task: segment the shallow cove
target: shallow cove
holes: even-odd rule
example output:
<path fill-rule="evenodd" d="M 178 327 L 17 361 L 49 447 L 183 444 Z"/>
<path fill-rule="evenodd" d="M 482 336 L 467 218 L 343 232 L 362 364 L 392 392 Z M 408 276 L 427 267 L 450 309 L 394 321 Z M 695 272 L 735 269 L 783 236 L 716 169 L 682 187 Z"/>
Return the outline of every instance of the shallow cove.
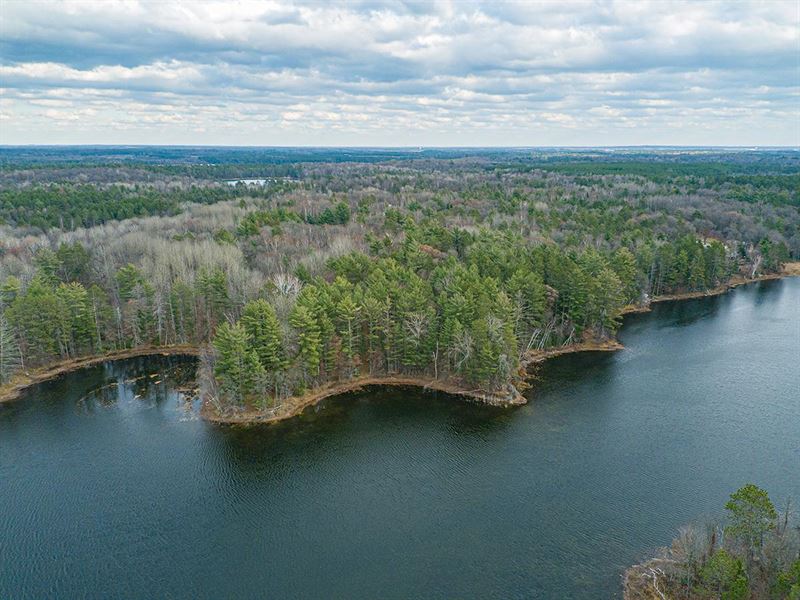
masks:
<path fill-rule="evenodd" d="M 658 305 L 652 313 L 625 317 L 622 352 L 565 356 L 548 361 L 532 391 L 533 403 L 516 409 L 491 409 L 413 390 L 374 391 L 329 400 L 295 420 L 270 427 L 242 429 L 214 427 L 196 418 L 176 389 L 191 378 L 192 360 L 178 357 L 135 359 L 84 370 L 34 388 L 20 401 L 0 406 L 0 597 L 164 597 L 185 598 L 250 597 L 605 598 L 619 595 L 621 569 L 669 541 L 680 524 L 719 509 L 731 491 L 750 480 L 768 489 L 776 501 L 790 494 L 800 499 L 800 278 L 744 286 L 724 296 Z"/>

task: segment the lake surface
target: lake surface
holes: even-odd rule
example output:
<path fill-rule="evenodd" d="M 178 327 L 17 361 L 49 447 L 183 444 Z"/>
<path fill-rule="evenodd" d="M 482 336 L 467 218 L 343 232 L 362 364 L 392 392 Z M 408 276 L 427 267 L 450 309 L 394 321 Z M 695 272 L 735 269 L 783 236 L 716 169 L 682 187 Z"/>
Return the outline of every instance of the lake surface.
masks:
<path fill-rule="evenodd" d="M 19 402 L 0 406 L 0 598 L 618 598 L 622 569 L 670 541 L 680 524 L 719 512 L 730 492 L 750 481 L 767 488 L 776 502 L 800 492 L 800 278 L 750 285 L 720 297 L 657 306 L 651 314 L 629 316 L 621 333 L 625 351 L 568 356 L 548 362 L 531 392 L 532 403 L 518 409 L 492 409 L 413 391 L 374 391 L 333 400 L 293 422 L 248 430 L 215 427 L 197 419 L 178 388 L 192 378 L 193 360 L 173 358 L 137 359 L 89 369 L 40 386 Z"/>

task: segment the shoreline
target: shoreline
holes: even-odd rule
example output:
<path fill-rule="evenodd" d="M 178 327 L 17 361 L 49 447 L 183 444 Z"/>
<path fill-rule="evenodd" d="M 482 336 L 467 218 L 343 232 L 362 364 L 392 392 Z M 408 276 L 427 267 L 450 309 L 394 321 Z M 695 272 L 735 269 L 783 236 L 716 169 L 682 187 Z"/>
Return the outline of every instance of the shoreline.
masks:
<path fill-rule="evenodd" d="M 453 382 L 423 377 L 385 375 L 387 376 L 366 376 L 343 382 L 335 382 L 316 388 L 301 396 L 290 397 L 280 408 L 266 411 L 245 410 L 229 415 L 220 415 L 209 399 L 203 399 L 199 415 L 206 421 L 217 424 L 241 425 L 274 423 L 295 417 L 305 410 L 327 398 L 360 390 L 372 386 L 415 387 L 428 391 L 436 391 L 460 397 L 470 402 L 502 407 L 525 405 L 528 401 L 511 383 L 507 392 L 488 393 L 482 390 L 467 390 Z M 0 386 L 0 404 L 15 400 L 28 388 L 71 372 L 111 360 L 160 355 L 164 356 L 177 355 L 200 356 L 201 347 L 187 344 L 170 346 L 149 346 L 113 351 L 99 355 L 66 360 L 17 375 L 12 381 Z M 739 286 L 800 275 L 800 262 L 785 263 L 782 272 L 758 276 L 752 279 L 736 276 L 726 283 L 709 290 L 657 296 L 644 305 L 628 305 L 622 309 L 620 316 L 650 312 L 652 304 L 710 297 L 724 294 Z M 521 365 L 526 374 L 530 366 L 557 356 L 582 352 L 623 350 L 624 346 L 616 338 L 601 341 L 593 340 L 526 352 Z"/>
<path fill-rule="evenodd" d="M 191 356 L 200 356 L 200 346 L 186 345 L 160 346 L 145 346 L 112 351 L 99 355 L 94 355 L 65 360 L 18 374 L 9 382 L 0 386 L 0 404 L 18 399 L 23 392 L 33 386 L 54 379 L 65 374 L 105 362 L 145 356 L 153 356 L 157 355 L 168 356 L 184 355 Z"/>
<path fill-rule="evenodd" d="M 315 405 L 325 399 L 358 391 L 368 387 L 413 387 L 428 391 L 441 392 L 463 398 L 465 401 L 499 407 L 520 406 L 528 401 L 511 385 L 507 394 L 489 393 L 482 390 L 466 390 L 455 383 L 431 378 L 387 375 L 388 376 L 365 376 L 342 382 L 337 382 L 316 388 L 301 396 L 290 397 L 279 407 L 269 410 L 244 410 L 230 414 L 219 414 L 208 399 L 203 401 L 200 413 L 204 419 L 215 424 L 238 425 L 272 424 L 298 416 L 306 409 Z"/>
<path fill-rule="evenodd" d="M 203 402 L 200 415 L 206 420 L 215 424 L 240 425 L 272 424 L 298 416 L 305 410 L 328 398 L 362 390 L 371 386 L 394 387 L 414 387 L 460 397 L 468 402 L 498 407 L 509 407 L 525 405 L 528 401 L 512 383 L 505 395 L 501 392 L 491 393 L 481 390 L 466 390 L 456 383 L 430 378 L 386 375 L 388 376 L 366 376 L 343 382 L 338 382 L 314 389 L 306 394 L 289 398 L 280 407 L 270 410 L 244 410 L 230 414 L 220 414 L 208 399 Z M 624 348 L 620 341 L 611 340 L 580 342 L 561 347 L 530 351 L 524 356 L 522 367 L 526 373 L 531 365 L 543 362 L 556 356 L 587 351 L 616 351 Z"/>
<path fill-rule="evenodd" d="M 215 424 L 244 426 L 277 423 L 297 416 L 305 410 L 327 398 L 359 390 L 371 386 L 415 387 L 442 392 L 463 398 L 470 402 L 505 407 L 525 405 L 528 401 L 512 384 L 508 385 L 513 391 L 505 397 L 480 391 L 465 390 L 453 383 L 426 378 L 380 376 L 362 378 L 330 384 L 313 390 L 302 396 L 289 398 L 284 405 L 271 411 L 246 410 L 230 415 L 220 415 L 207 398 L 203 401 L 200 413 L 202 418 Z M 800 262 L 785 263 L 781 272 L 759 276 L 752 279 L 736 276 L 723 285 L 705 291 L 659 296 L 652 299 L 645 306 L 630 305 L 622 308 L 621 315 L 650 312 L 652 304 L 656 303 L 710 297 L 724 294 L 737 287 L 762 281 L 776 280 L 791 276 L 800 276 Z M 605 340 L 593 340 L 539 350 L 525 352 L 521 366 L 528 380 L 530 367 L 557 356 L 582 352 L 612 352 L 625 349 L 616 338 Z"/>
<path fill-rule="evenodd" d="M 676 301 L 712 297 L 724 294 L 731 290 L 741 286 L 764 281 L 770 281 L 782 279 L 788 277 L 795 277 L 800 276 L 800 261 L 785 263 L 781 272 L 762 275 L 750 279 L 737 275 L 733 277 L 726 283 L 707 290 L 655 296 L 645 305 L 628 305 L 622 308 L 621 316 L 650 312 L 652 304 Z"/>
<path fill-rule="evenodd" d="M 528 351 L 523 358 L 523 366 L 527 367 L 531 365 L 541 363 L 551 358 L 563 355 L 584 352 L 611 352 L 625 349 L 624 345 L 614 338 L 604 340 L 593 340 L 539 350 Z"/>

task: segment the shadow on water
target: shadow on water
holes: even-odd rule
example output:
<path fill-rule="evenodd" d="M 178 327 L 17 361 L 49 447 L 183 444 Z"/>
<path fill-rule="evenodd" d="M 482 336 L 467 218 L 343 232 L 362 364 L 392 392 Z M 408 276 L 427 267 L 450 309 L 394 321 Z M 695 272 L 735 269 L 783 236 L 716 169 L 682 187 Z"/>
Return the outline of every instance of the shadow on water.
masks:
<path fill-rule="evenodd" d="M 538 369 L 530 383 L 531 387 L 525 395 L 531 401 L 535 401 L 538 396 L 557 390 L 563 390 L 565 386 L 571 385 L 581 381 L 590 380 L 600 385 L 612 378 L 617 360 L 616 354 L 621 351 L 610 352 L 600 351 L 596 352 L 583 352 L 570 355 L 562 355 L 548 360 Z"/>
<path fill-rule="evenodd" d="M 313 460 L 328 460 L 332 453 L 344 452 L 361 438 L 367 443 L 378 440 L 384 435 L 397 435 L 403 432 L 434 429 L 462 442 L 471 438 L 482 440 L 499 435 L 512 423 L 516 409 L 494 407 L 469 403 L 458 397 L 439 392 L 424 392 L 412 387 L 405 388 L 372 386 L 368 389 L 331 398 L 307 409 L 298 417 L 270 425 L 236 426 L 214 426 L 215 434 L 224 450 L 225 458 L 235 467 L 252 465 L 300 455 L 311 456 Z"/>
<path fill-rule="evenodd" d="M 647 323 L 654 321 L 658 322 L 659 327 L 689 326 L 701 320 L 718 316 L 746 297 L 749 302 L 757 306 L 770 302 L 775 301 L 784 293 L 785 287 L 782 280 L 767 280 L 757 282 L 741 287 L 736 288 L 735 293 L 729 293 L 687 300 L 677 300 L 656 303 L 650 312 L 629 315 L 625 317 L 621 335 L 632 325 L 640 321 Z"/>
<path fill-rule="evenodd" d="M 188 356 L 143 356 L 104 363 L 64 375 L 55 379 L 35 385 L 27 391 L 24 400 L 0 404 L 0 415 L 9 417 L 14 412 L 32 409 L 59 412 L 69 407 L 77 415 L 84 415 L 116 409 L 122 411 L 165 407 L 181 402 L 189 413 L 196 409 L 192 404 L 197 363 L 196 358 Z"/>

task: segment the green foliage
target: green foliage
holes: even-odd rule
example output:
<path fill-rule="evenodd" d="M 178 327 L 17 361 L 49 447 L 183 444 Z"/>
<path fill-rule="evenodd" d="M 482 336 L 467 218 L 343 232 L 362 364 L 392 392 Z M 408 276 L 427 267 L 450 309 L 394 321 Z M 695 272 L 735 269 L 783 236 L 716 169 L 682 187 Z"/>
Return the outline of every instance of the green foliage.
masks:
<path fill-rule="evenodd" d="M 222 229 L 215 232 L 213 236 L 214 241 L 220 244 L 230 244 L 232 245 L 236 243 L 236 238 L 229 230 Z"/>
<path fill-rule="evenodd" d="M 306 376 L 315 377 L 319 372 L 322 348 L 321 347 L 321 334 L 319 324 L 312 311 L 301 304 L 297 304 L 292 312 L 290 322 L 297 335 L 298 351 L 298 360 Z"/>
<path fill-rule="evenodd" d="M 70 229 L 133 216 L 176 214 L 189 202 L 210 203 L 228 199 L 233 221 L 218 220 L 215 211 L 198 211 L 199 219 L 176 229 L 170 224 L 153 238 L 181 255 L 152 256 L 140 239 L 106 242 L 112 228 L 32 239 L 27 230 L 0 248 L 8 276 L 0 288 L 0 308 L 24 361 L 33 365 L 102 350 L 143 345 L 207 342 L 238 314 L 247 341 L 241 364 L 255 358 L 261 374 L 244 389 L 232 389 L 238 403 L 261 398 L 265 386 L 276 399 L 304 387 L 365 374 L 431 377 L 490 392 L 505 388 L 519 377 L 520 360 L 528 350 L 613 336 L 623 307 L 657 295 L 704 290 L 723 284 L 736 272 L 772 273 L 800 250 L 796 213 L 798 182 L 794 155 L 772 152 L 752 158 L 742 152 L 726 158 L 654 156 L 636 151 L 604 157 L 579 152 L 527 155 L 486 150 L 477 161 L 468 151 L 459 161 L 428 161 L 416 153 L 410 163 L 341 168 L 336 151 L 308 150 L 310 161 L 331 160 L 325 167 L 291 164 L 298 154 L 288 150 L 195 150 L 191 164 L 167 163 L 175 150 L 158 150 L 154 163 L 124 163 L 103 171 L 104 158 L 83 149 L 91 157 L 64 163 L 32 163 L 24 186 L 14 167 L 4 163 L 7 185 L 0 190 L 0 218 L 13 225 Z M 121 181 L 125 184 L 73 184 L 75 164 L 93 164 L 104 181 Z M 202 178 L 238 178 L 246 176 L 270 178 L 265 186 L 231 185 Z M 299 280 L 285 289 L 270 280 L 291 273 Z M 217 152 L 234 162 L 219 165 L 207 157 Z M 403 151 L 386 151 L 381 158 L 402 158 Z M 325 228 L 349 224 L 353 216 L 359 225 L 330 231 Z M 379 160 L 370 152 L 357 152 L 367 162 Z M 451 156 L 444 150 L 423 152 L 427 156 Z M 273 178 L 302 176 L 304 180 L 291 182 Z M 341 253 L 347 245 L 367 251 Z M 245 264 L 231 268 L 240 255 Z"/>
<path fill-rule="evenodd" d="M 730 523 L 726 529 L 726 533 L 741 539 L 750 547 L 761 547 L 765 533 L 774 527 L 777 513 L 766 491 L 752 484 L 747 484 L 732 494 L 725 507 L 728 512 Z"/>
<path fill-rule="evenodd" d="M 147 187 L 112 185 L 67 184 L 62 183 L 24 187 L 0 189 L 0 220 L 16 226 L 30 226 L 46 229 L 52 228 L 71 229 L 95 226 L 111 220 L 119 220 L 152 215 L 171 215 L 179 212 L 182 204 L 189 202 L 209 204 L 244 196 L 271 195 L 272 190 L 230 186 L 192 186 L 187 188 L 165 191 Z"/>
<path fill-rule="evenodd" d="M 13 303 L 14 300 L 20 292 L 22 288 L 22 284 L 19 278 L 9 275 L 0 287 L 0 300 L 3 306 L 8 306 Z"/>
<path fill-rule="evenodd" d="M 85 284 L 89 279 L 91 275 L 91 265 L 90 267 L 91 256 L 82 244 L 77 241 L 71 244 L 62 243 L 59 247 L 56 253 L 56 258 L 60 262 L 58 272 L 61 281 L 68 282 L 78 281 Z"/>
<path fill-rule="evenodd" d="M 657 587 L 661 597 L 695 600 L 739 600 L 762 599 L 786 600 L 800 598 L 800 561 L 797 556 L 800 545 L 800 528 L 792 523 L 790 510 L 778 517 L 766 492 L 750 483 L 733 493 L 726 506 L 729 521 L 723 532 L 716 524 L 708 524 L 703 527 L 688 526 L 660 556 L 630 569 L 626 576 L 627 581 L 647 581 L 646 588 L 634 597 L 650 597 L 650 591 Z"/>
<path fill-rule="evenodd" d="M 43 364 L 65 354 L 64 350 L 60 345 L 64 339 L 64 333 L 61 327 L 64 322 L 64 307 L 47 279 L 37 276 L 30 284 L 25 292 L 18 295 L 6 312 L 7 317 L 20 333 L 23 349 L 29 361 L 34 364 Z"/>
<path fill-rule="evenodd" d="M 624 302 L 633 303 L 637 301 L 640 293 L 638 279 L 639 275 L 635 256 L 625 247 L 619 247 L 613 254 L 611 258 L 610 266 L 620 281 L 622 298 Z"/>
<path fill-rule="evenodd" d="M 218 355 L 215 366 L 215 374 L 220 383 L 220 387 L 227 399 L 237 403 L 242 403 L 256 391 L 257 384 L 264 375 L 264 370 L 259 361 L 256 352 L 250 349 L 247 334 L 243 326 L 239 324 L 232 325 L 224 322 L 218 329 L 213 343 Z"/>
<path fill-rule="evenodd" d="M 347 203 L 342 201 L 331 207 L 326 208 L 320 213 L 316 215 L 307 215 L 306 222 L 310 224 L 321 225 L 343 225 L 349 223 L 351 215 L 350 209 Z"/>
<path fill-rule="evenodd" d="M 218 268 L 211 271 L 201 269 L 196 280 L 196 295 L 201 299 L 207 323 L 210 329 L 214 328 L 216 324 L 224 319 L 226 311 L 230 308 L 230 300 L 228 289 L 227 277 L 224 271 Z"/>
<path fill-rule="evenodd" d="M 786 571 L 779 573 L 775 584 L 773 588 L 773 595 L 780 598 L 787 598 L 790 600 L 800 600 L 800 559 L 798 557 Z"/>
<path fill-rule="evenodd" d="M 700 586 L 698 591 L 701 595 L 722 600 L 747 600 L 749 596 L 748 580 L 741 560 L 733 556 L 723 548 L 715 552 L 702 569 L 700 575 Z"/>
<path fill-rule="evenodd" d="M 116 281 L 118 286 L 120 299 L 124 301 L 132 299 L 136 293 L 136 288 L 145 285 L 145 280 L 139 269 L 134 265 L 130 263 L 119 269 L 116 274 Z"/>
<path fill-rule="evenodd" d="M 248 337 L 248 345 L 256 354 L 261 364 L 267 372 L 282 371 L 286 366 L 286 359 L 280 326 L 274 309 L 266 300 L 258 299 L 245 305 L 241 319 L 241 323 Z"/>
<path fill-rule="evenodd" d="M 68 356 L 75 356 L 84 353 L 92 347 L 92 329 L 93 323 L 91 318 L 89 294 L 82 284 L 75 282 L 67 284 L 62 283 L 56 288 L 55 293 L 58 300 L 61 312 L 60 319 L 58 326 L 61 336 L 61 342 L 63 350 Z"/>
<path fill-rule="evenodd" d="M 50 285 L 56 285 L 59 280 L 59 271 L 61 268 L 61 264 L 56 253 L 48 248 L 44 247 L 37 250 L 33 259 L 37 274 L 41 281 L 45 282 Z"/>
<path fill-rule="evenodd" d="M 4 315 L 0 314 L 0 383 L 5 383 L 9 381 L 21 366 L 21 354 L 15 334 L 11 325 L 7 320 Z"/>
<path fill-rule="evenodd" d="M 254 211 L 247 214 L 237 227 L 236 234 L 240 237 L 246 237 L 257 235 L 260 231 L 262 227 L 269 226 L 277 234 L 280 230 L 280 225 L 285 222 L 301 222 L 301 217 L 294 212 L 281 207 L 276 209 Z"/>

